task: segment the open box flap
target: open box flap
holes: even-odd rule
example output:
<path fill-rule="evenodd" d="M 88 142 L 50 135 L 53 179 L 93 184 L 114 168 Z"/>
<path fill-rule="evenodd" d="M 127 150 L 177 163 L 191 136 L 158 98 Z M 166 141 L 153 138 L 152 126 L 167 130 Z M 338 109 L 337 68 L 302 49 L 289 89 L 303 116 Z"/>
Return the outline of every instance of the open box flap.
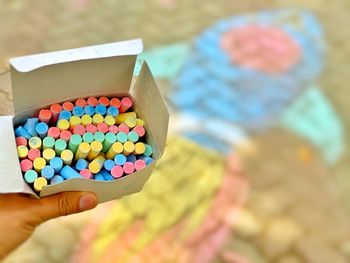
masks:
<path fill-rule="evenodd" d="M 14 58 L 10 59 L 14 109 L 16 114 L 29 109 L 39 108 L 39 107 L 81 96 L 94 96 L 100 94 L 109 94 L 117 92 L 128 94 L 137 55 L 142 52 L 143 46 L 141 39 L 133 40 L 113 43 L 61 51 L 40 54 Z"/>

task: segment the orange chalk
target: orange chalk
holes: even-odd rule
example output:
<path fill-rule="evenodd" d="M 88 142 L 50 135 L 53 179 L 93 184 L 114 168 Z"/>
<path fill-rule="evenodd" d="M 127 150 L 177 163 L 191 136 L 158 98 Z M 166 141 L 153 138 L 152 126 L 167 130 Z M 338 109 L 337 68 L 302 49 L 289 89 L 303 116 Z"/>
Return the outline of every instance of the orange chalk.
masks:
<path fill-rule="evenodd" d="M 59 114 L 62 110 L 62 106 L 59 104 L 53 104 L 50 106 L 50 110 L 52 114 L 51 122 L 52 124 L 56 124 Z"/>
<path fill-rule="evenodd" d="M 84 99 L 82 98 L 80 98 L 76 100 L 75 105 L 75 106 L 79 106 L 85 108 L 83 107 L 87 106 L 87 101 Z"/>
<path fill-rule="evenodd" d="M 73 110 L 74 106 L 74 104 L 70 102 L 65 102 L 62 104 L 62 108 L 67 111 L 71 111 L 70 112 Z"/>
<path fill-rule="evenodd" d="M 52 112 L 50 110 L 46 109 L 41 109 L 43 110 L 40 110 L 38 117 L 38 119 L 42 122 L 44 122 L 48 124 L 50 121 L 52 116 Z"/>
<path fill-rule="evenodd" d="M 121 105 L 121 101 L 117 98 L 112 98 L 110 101 L 110 106 L 113 106 L 119 109 Z"/>
<path fill-rule="evenodd" d="M 95 107 L 95 106 L 99 105 L 97 104 L 99 103 L 97 98 L 93 97 L 89 97 L 87 100 L 87 104 L 88 104 Z"/>
<path fill-rule="evenodd" d="M 110 103 L 108 98 L 103 96 L 99 98 L 98 102 L 103 105 L 105 106 L 109 106 L 109 102 Z"/>

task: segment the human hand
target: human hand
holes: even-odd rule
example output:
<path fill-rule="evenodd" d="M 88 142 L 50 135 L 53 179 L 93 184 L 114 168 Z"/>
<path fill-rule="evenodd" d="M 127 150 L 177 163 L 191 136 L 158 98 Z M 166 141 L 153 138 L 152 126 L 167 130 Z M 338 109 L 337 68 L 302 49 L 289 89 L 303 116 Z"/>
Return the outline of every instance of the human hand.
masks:
<path fill-rule="evenodd" d="M 30 237 L 36 227 L 46 221 L 58 217 L 81 212 L 94 208 L 97 204 L 97 199 L 95 195 L 87 192 L 65 192 L 39 199 L 35 199 L 19 194 L 0 194 L 0 260 L 2 259 L 26 240 Z"/>

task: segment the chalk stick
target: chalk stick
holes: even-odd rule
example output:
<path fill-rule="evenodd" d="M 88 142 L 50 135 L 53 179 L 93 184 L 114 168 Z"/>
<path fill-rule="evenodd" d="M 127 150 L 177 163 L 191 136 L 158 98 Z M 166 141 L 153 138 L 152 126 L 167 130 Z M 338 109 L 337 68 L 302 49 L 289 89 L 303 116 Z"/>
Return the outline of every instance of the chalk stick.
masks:
<path fill-rule="evenodd" d="M 123 132 L 127 134 L 128 134 L 130 130 L 129 127 L 125 124 L 123 123 L 118 126 L 119 132 Z"/>
<path fill-rule="evenodd" d="M 18 137 L 14 140 L 16 140 L 16 146 L 20 146 L 21 145 L 25 146 L 29 145 L 27 143 L 27 139 L 25 137 L 19 136 L 21 137 Z"/>
<path fill-rule="evenodd" d="M 108 159 L 105 161 L 103 166 L 105 170 L 109 171 L 115 166 L 115 162 L 112 160 Z"/>
<path fill-rule="evenodd" d="M 122 153 L 123 149 L 123 144 L 119 142 L 115 142 L 110 148 L 107 152 L 106 155 L 107 159 L 114 159 L 114 158 L 117 154 Z"/>
<path fill-rule="evenodd" d="M 135 145 L 135 147 L 134 154 L 139 155 L 144 153 L 146 148 L 145 149 L 145 144 L 141 142 L 137 142 Z"/>
<path fill-rule="evenodd" d="M 108 151 L 111 146 L 115 143 L 117 139 L 116 140 L 116 135 L 112 133 L 108 132 L 107 134 L 106 132 L 105 138 L 103 142 L 103 145 L 102 152 L 104 152 L 104 153 Z"/>
<path fill-rule="evenodd" d="M 53 137 L 54 139 L 58 139 L 60 136 L 60 130 L 56 127 L 50 127 L 48 130 L 47 136 Z"/>
<path fill-rule="evenodd" d="M 94 125 L 98 125 L 100 123 L 104 122 L 104 118 L 103 115 L 97 113 L 92 116 L 92 121 Z"/>
<path fill-rule="evenodd" d="M 63 108 L 62 107 L 60 104 L 53 104 L 50 106 L 50 110 L 52 114 L 51 120 L 51 124 L 55 125 L 58 119 L 59 115 Z"/>
<path fill-rule="evenodd" d="M 41 156 L 41 153 L 39 149 L 30 149 L 28 152 L 28 159 L 32 161 L 33 161 L 37 158 Z"/>
<path fill-rule="evenodd" d="M 93 97 L 89 97 L 87 100 L 87 103 L 92 106 L 94 106 L 94 107 L 98 105 L 98 103 L 99 103 L 97 98 Z"/>
<path fill-rule="evenodd" d="M 126 157 L 122 154 L 117 154 L 116 156 L 115 154 L 114 160 L 115 164 L 121 166 L 125 164 L 126 162 Z"/>
<path fill-rule="evenodd" d="M 138 133 L 134 132 L 136 131 L 132 131 L 128 133 L 128 140 L 134 143 L 135 143 L 139 140 L 139 136 Z"/>
<path fill-rule="evenodd" d="M 16 137 L 23 137 L 27 139 L 28 140 L 32 137 L 31 134 L 27 133 L 29 132 L 21 126 L 20 126 L 15 129 L 15 133 Z"/>
<path fill-rule="evenodd" d="M 75 166 L 76 170 L 80 171 L 87 168 L 88 166 L 88 162 L 84 159 L 78 159 Z"/>
<path fill-rule="evenodd" d="M 95 107 L 91 105 L 86 105 L 88 106 L 84 107 L 84 111 L 85 115 L 87 115 L 91 117 L 92 116 L 95 114 Z"/>
<path fill-rule="evenodd" d="M 45 162 L 49 162 L 55 157 L 56 153 L 55 150 L 51 149 L 52 148 L 48 148 L 44 150 L 42 154 L 44 159 L 47 161 Z"/>
<path fill-rule="evenodd" d="M 111 126 L 115 124 L 115 118 L 113 116 L 109 115 L 107 115 L 106 117 L 105 115 L 104 122 L 105 124 L 109 126 Z"/>
<path fill-rule="evenodd" d="M 121 105 L 119 109 L 120 112 L 123 113 L 130 109 L 133 105 L 133 102 L 130 97 L 125 97 L 121 99 Z"/>
<path fill-rule="evenodd" d="M 74 128 L 76 126 L 81 124 L 81 118 L 77 116 L 74 115 L 69 119 L 70 127 L 71 132 Z"/>
<path fill-rule="evenodd" d="M 136 120 L 136 125 L 143 126 L 144 126 L 144 121 L 142 119 L 138 118 Z"/>
<path fill-rule="evenodd" d="M 94 115 L 99 114 L 103 116 L 106 115 L 107 111 L 107 109 L 105 105 L 99 104 L 95 107 L 95 112 L 96 114 Z"/>
<path fill-rule="evenodd" d="M 76 178 L 83 178 L 80 174 L 68 165 L 66 165 L 61 169 L 60 174 L 61 176 L 67 180 L 69 179 Z"/>
<path fill-rule="evenodd" d="M 117 136 L 117 141 L 123 143 L 125 143 L 128 139 L 127 134 L 123 132 L 119 132 L 116 136 Z"/>
<path fill-rule="evenodd" d="M 137 157 L 133 154 L 128 154 L 130 155 L 126 156 L 126 161 L 129 162 L 135 163 L 137 159 Z"/>
<path fill-rule="evenodd" d="M 100 171 L 103 167 L 104 163 L 106 160 L 106 158 L 104 156 L 100 155 L 98 156 L 94 159 L 92 161 L 89 165 L 88 168 L 91 172 L 95 174 L 99 172 L 100 172 Z"/>
<path fill-rule="evenodd" d="M 82 159 L 86 159 L 90 151 L 90 145 L 88 143 L 84 142 L 82 142 L 79 146 L 75 154 L 75 160 Z"/>
<path fill-rule="evenodd" d="M 85 134 L 86 130 L 84 126 L 80 124 L 76 126 L 75 126 L 73 130 L 73 134 L 77 134 L 81 136 Z"/>
<path fill-rule="evenodd" d="M 98 173 L 93 176 L 94 178 L 94 180 L 99 181 L 105 181 L 105 179 L 101 173 Z"/>
<path fill-rule="evenodd" d="M 33 136 L 38 136 L 38 134 L 36 130 L 36 126 L 39 122 L 38 118 L 28 118 L 26 122 L 23 127 L 27 130 L 27 132 Z"/>
<path fill-rule="evenodd" d="M 105 171 L 107 170 L 102 169 L 100 172 L 106 181 L 111 181 L 115 179 L 110 173 L 111 172 Z"/>
<path fill-rule="evenodd" d="M 137 125 L 132 131 L 136 132 L 139 136 L 139 137 L 143 137 L 145 134 L 145 128 L 143 126 L 139 125 Z"/>
<path fill-rule="evenodd" d="M 34 181 L 38 178 L 38 174 L 37 172 L 33 170 L 28 170 L 30 171 L 26 171 L 24 177 L 25 181 L 30 184 L 33 183 L 34 183 Z"/>
<path fill-rule="evenodd" d="M 126 119 L 124 123 L 130 128 L 133 128 L 137 125 L 136 118 L 132 117 L 130 117 Z"/>
<path fill-rule="evenodd" d="M 67 111 L 72 112 L 74 108 L 74 104 L 71 102 L 65 102 L 62 104 L 62 108 Z"/>
<path fill-rule="evenodd" d="M 88 132 L 86 132 L 82 137 L 84 142 L 91 143 L 94 141 L 94 135 L 92 133 Z"/>
<path fill-rule="evenodd" d="M 40 150 L 42 146 L 42 140 L 38 137 L 33 137 L 29 139 L 28 144 L 30 149 L 38 149 Z"/>
<path fill-rule="evenodd" d="M 125 122 L 126 119 L 131 118 L 135 118 L 136 120 L 137 116 L 135 112 L 127 112 L 125 113 L 121 113 L 115 117 L 116 124 L 120 124 L 124 122 Z"/>
<path fill-rule="evenodd" d="M 117 165 L 113 167 L 111 171 L 111 175 L 115 178 L 119 178 L 123 176 L 124 172 L 123 167 Z"/>
<path fill-rule="evenodd" d="M 142 156 L 138 158 L 141 160 L 144 160 L 146 164 L 147 165 L 151 164 L 154 160 L 153 158 L 146 156 Z"/>
<path fill-rule="evenodd" d="M 77 153 L 76 152 L 79 146 L 82 142 L 82 138 L 81 136 L 77 134 L 73 134 L 70 139 L 68 145 L 68 149 L 72 151 L 73 153 Z"/>
<path fill-rule="evenodd" d="M 107 124 L 103 122 L 104 123 L 99 123 L 97 126 L 98 131 L 103 133 L 107 133 L 109 130 L 108 126 Z"/>
<path fill-rule="evenodd" d="M 105 138 L 105 135 L 101 132 L 97 131 L 98 132 L 95 132 L 94 136 L 95 140 L 101 142 L 102 144 Z"/>
<path fill-rule="evenodd" d="M 81 117 L 82 116 L 85 114 L 84 108 L 83 108 L 79 106 L 75 106 L 73 109 L 72 114 L 75 116 Z"/>
<path fill-rule="evenodd" d="M 133 143 L 134 142 L 128 141 L 124 143 L 123 146 L 123 153 L 126 157 L 127 156 L 135 151 L 135 144 Z"/>
<path fill-rule="evenodd" d="M 138 171 L 144 168 L 145 166 L 146 168 L 146 162 L 144 160 L 138 159 L 140 160 L 136 160 L 134 164 L 136 172 L 137 171 Z"/>
<path fill-rule="evenodd" d="M 43 188 L 47 185 L 47 181 L 46 178 L 42 177 L 38 177 L 36 180 L 35 178 L 34 185 L 33 184 L 35 191 L 39 192 L 42 191 Z"/>
<path fill-rule="evenodd" d="M 109 106 L 107 110 L 107 115 L 109 115 L 113 117 L 116 117 L 119 113 L 119 111 L 117 107 L 113 106 Z"/>
<path fill-rule="evenodd" d="M 67 145 L 66 141 L 63 140 L 63 139 L 59 139 L 55 141 L 55 144 L 54 149 L 56 153 L 56 155 L 58 155 L 59 156 L 63 150 L 65 150 L 67 147 Z"/>
<path fill-rule="evenodd" d="M 55 139 L 52 137 L 48 136 L 44 138 L 42 142 L 42 146 L 44 150 L 50 148 L 52 148 L 50 149 L 54 148 L 55 143 Z"/>
<path fill-rule="evenodd" d="M 22 145 L 17 147 L 17 152 L 20 159 L 26 159 L 28 156 L 28 148 L 25 146 Z"/>
<path fill-rule="evenodd" d="M 88 169 L 83 169 L 80 171 L 80 175 L 85 178 L 88 179 L 92 179 L 93 175 Z"/>
<path fill-rule="evenodd" d="M 36 126 L 36 130 L 40 138 L 43 138 L 47 136 L 48 128 L 49 128 L 47 124 L 44 122 L 39 122 Z"/>
<path fill-rule="evenodd" d="M 63 162 L 61 158 L 59 157 L 54 157 L 54 158 L 50 160 L 50 166 L 54 169 L 55 173 L 59 173 L 61 170 L 63 166 Z"/>
<path fill-rule="evenodd" d="M 50 182 L 50 185 L 52 185 L 60 183 L 66 180 L 61 176 L 59 175 L 54 175 L 56 176 L 53 176 Z"/>
<path fill-rule="evenodd" d="M 112 134 L 117 134 L 119 131 L 118 127 L 115 125 L 111 125 L 113 126 L 109 126 L 109 132 L 114 133 Z"/>
<path fill-rule="evenodd" d="M 90 145 L 91 150 L 90 151 L 87 157 L 88 160 L 92 160 L 96 158 L 100 153 L 103 147 L 102 143 L 98 141 L 93 141 Z"/>
<path fill-rule="evenodd" d="M 61 152 L 61 156 L 60 156 L 63 161 L 64 164 L 71 165 L 73 158 L 74 155 L 73 152 L 68 149 L 66 149 Z"/>
<path fill-rule="evenodd" d="M 26 172 L 33 169 L 33 165 L 32 161 L 28 159 L 23 159 L 25 160 L 21 160 L 20 165 L 20 167 L 22 172 Z"/>
<path fill-rule="evenodd" d="M 119 109 L 121 105 L 121 101 L 117 98 L 112 98 L 110 101 L 110 106 L 113 106 L 117 108 L 118 109 Z"/>
<path fill-rule="evenodd" d="M 57 123 L 57 127 L 60 131 L 67 130 L 70 128 L 70 124 L 68 120 L 64 119 L 60 119 Z"/>
<path fill-rule="evenodd" d="M 146 144 L 145 145 L 145 150 L 143 154 L 146 156 L 148 156 L 148 157 L 152 155 L 153 151 L 153 149 L 150 145 Z"/>
<path fill-rule="evenodd" d="M 58 119 L 56 120 L 58 121 L 62 119 L 69 120 L 71 118 L 72 114 L 71 112 L 66 110 L 62 110 L 59 115 Z"/>
<path fill-rule="evenodd" d="M 42 109 L 39 111 L 38 118 L 40 122 L 45 122 L 43 123 L 49 124 L 50 120 L 51 120 L 52 114 L 50 110 L 46 109 Z"/>
<path fill-rule="evenodd" d="M 87 101 L 85 99 L 81 98 L 80 98 L 76 100 L 75 105 L 75 106 L 79 106 L 83 108 L 86 106 L 87 106 Z"/>
<path fill-rule="evenodd" d="M 134 164 L 130 162 L 126 162 L 123 166 L 123 170 L 125 174 L 130 174 L 134 172 L 135 170 Z"/>
<path fill-rule="evenodd" d="M 40 173 L 43 168 L 44 168 L 46 164 L 46 160 L 44 158 L 40 157 L 36 158 L 33 162 L 33 166 L 35 170 L 39 173 Z"/>
<path fill-rule="evenodd" d="M 81 118 L 81 123 L 85 128 L 88 124 L 92 124 L 92 117 L 86 114 L 84 114 Z"/>
<path fill-rule="evenodd" d="M 72 135 L 72 133 L 68 130 L 63 130 L 60 134 L 59 138 L 67 142 L 68 143 Z"/>
<path fill-rule="evenodd" d="M 89 125 L 85 125 L 87 126 L 85 127 L 87 132 L 89 132 L 93 134 L 97 132 L 97 126 L 96 126 L 93 124 L 87 124 Z"/>
<path fill-rule="evenodd" d="M 109 106 L 109 99 L 107 97 L 103 96 L 98 99 L 99 104 L 106 106 Z"/>
<path fill-rule="evenodd" d="M 50 166 L 48 165 L 44 167 L 41 172 L 41 175 L 48 180 L 49 180 L 53 177 L 55 172 L 53 168 Z"/>

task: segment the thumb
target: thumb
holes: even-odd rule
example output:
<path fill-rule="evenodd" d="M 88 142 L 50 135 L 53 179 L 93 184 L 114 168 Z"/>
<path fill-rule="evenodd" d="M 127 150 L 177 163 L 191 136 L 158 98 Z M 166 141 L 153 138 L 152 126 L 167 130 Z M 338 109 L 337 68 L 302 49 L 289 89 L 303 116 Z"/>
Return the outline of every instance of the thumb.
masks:
<path fill-rule="evenodd" d="M 95 194 L 87 192 L 63 192 L 58 194 L 47 197 L 41 199 L 32 207 L 32 211 L 39 219 L 39 224 L 43 222 L 57 217 L 64 216 L 89 210 L 97 206 L 98 202 Z"/>

